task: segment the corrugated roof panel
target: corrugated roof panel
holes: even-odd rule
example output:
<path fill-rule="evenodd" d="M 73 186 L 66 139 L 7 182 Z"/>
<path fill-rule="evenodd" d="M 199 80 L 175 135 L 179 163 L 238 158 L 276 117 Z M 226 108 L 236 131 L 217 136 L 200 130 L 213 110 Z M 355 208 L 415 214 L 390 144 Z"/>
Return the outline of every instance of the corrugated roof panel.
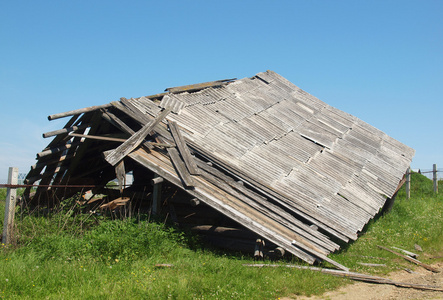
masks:
<path fill-rule="evenodd" d="M 318 170 L 322 170 L 325 173 L 339 182 L 344 185 L 349 181 L 356 172 L 356 170 L 353 166 L 348 164 L 339 157 L 338 157 L 329 151 L 326 150 L 320 153 L 310 160 L 309 165 Z"/>
<path fill-rule="evenodd" d="M 261 124 L 255 120 L 251 118 L 245 118 L 238 122 L 241 126 L 246 127 L 255 132 L 259 135 L 261 136 L 261 143 L 264 143 L 269 141 L 275 138 L 277 136 L 276 135 Z"/>
<path fill-rule="evenodd" d="M 216 112 L 206 108 L 201 105 L 193 105 L 195 106 L 190 106 L 185 108 L 186 112 L 191 115 L 202 123 L 211 127 L 221 123 L 226 123 L 231 121 L 224 116 Z"/>
<path fill-rule="evenodd" d="M 238 166 L 244 170 L 253 171 L 251 173 L 251 177 L 265 185 L 270 185 L 270 183 L 275 181 L 279 179 L 285 172 L 282 168 L 270 161 L 264 159 L 259 155 L 253 151 L 249 151 L 240 159 Z"/>
<path fill-rule="evenodd" d="M 288 153 L 289 156 L 294 158 L 302 162 L 306 162 L 312 157 L 320 152 L 323 148 L 323 147 L 308 140 L 302 137 L 297 133 L 293 132 L 289 132 L 287 135 L 283 136 L 277 140 L 271 141 L 271 144 Z"/>
<path fill-rule="evenodd" d="M 216 127 L 218 130 L 231 138 L 235 141 L 242 144 L 248 151 L 258 144 L 262 144 L 262 137 L 252 130 L 236 122 L 230 122 L 228 123 L 222 124 Z"/>
<path fill-rule="evenodd" d="M 332 132 L 338 132 L 341 133 L 336 135 L 340 137 L 344 134 L 351 128 L 350 126 L 346 126 L 339 122 L 338 122 L 332 118 L 328 115 L 326 110 L 322 110 L 321 113 L 320 113 L 316 115 L 318 122 L 322 123 L 326 125 L 331 128 L 332 128 L 332 131 L 328 128 L 326 129 Z"/>
<path fill-rule="evenodd" d="M 337 122 L 341 123 L 342 124 L 347 127 L 352 127 L 353 124 L 356 123 L 357 119 L 356 117 L 351 115 L 331 106 L 327 105 L 322 111 L 323 114 L 328 116 Z"/>
<path fill-rule="evenodd" d="M 159 106 L 163 108 L 168 108 L 173 112 L 178 114 L 185 105 L 185 103 L 181 101 L 179 101 L 181 100 L 172 94 L 170 95 L 166 95 L 163 97 L 161 102 Z"/>
<path fill-rule="evenodd" d="M 213 104 L 211 104 L 211 109 L 212 109 L 221 114 L 227 118 L 231 121 L 238 121 L 252 114 L 253 114 L 253 109 L 252 111 L 250 107 L 244 106 L 242 110 L 239 110 L 240 104 L 237 98 L 233 99 L 231 98 L 227 98 L 229 99 L 222 100 L 217 102 Z"/>
<path fill-rule="evenodd" d="M 244 143 L 240 143 L 241 141 L 236 140 L 231 136 L 228 135 L 224 132 L 222 132 L 216 128 L 213 128 L 204 138 L 203 140 L 206 144 L 211 145 L 216 149 L 215 153 L 219 154 L 221 153 L 225 155 L 230 158 L 228 163 L 235 163 L 235 160 L 232 158 L 239 158 L 243 156 L 248 150 L 248 145 Z"/>
<path fill-rule="evenodd" d="M 279 119 L 280 114 L 274 109 L 270 108 L 259 113 L 258 115 L 267 120 L 275 126 L 279 128 L 285 133 L 287 133 L 293 129 L 294 127 L 286 123 L 280 118 Z"/>
<path fill-rule="evenodd" d="M 328 148 L 332 148 L 332 147 L 335 142 L 337 138 L 336 134 L 334 134 L 325 130 L 316 124 L 310 121 L 306 121 L 298 127 L 298 131 L 300 135 L 320 145 L 324 146 Z"/>
<path fill-rule="evenodd" d="M 280 173 L 279 178 L 288 174 L 292 169 L 294 165 L 299 165 L 295 161 L 291 164 L 286 154 L 279 150 L 269 144 L 268 145 L 264 144 L 259 147 L 255 147 L 249 151 L 255 154 L 255 155 L 272 163 L 278 168 L 282 170 L 282 173 Z"/>
<path fill-rule="evenodd" d="M 161 109 L 158 105 L 156 105 L 153 101 L 146 97 L 142 97 L 133 102 L 138 102 L 140 111 L 144 113 L 146 113 L 152 116 L 157 116 Z"/>
<path fill-rule="evenodd" d="M 203 136 L 204 136 L 213 128 L 203 123 L 187 112 L 186 108 L 181 111 L 181 114 L 169 114 L 166 119 L 173 121 L 176 121 L 180 126 L 184 128 L 190 132 Z"/>
<path fill-rule="evenodd" d="M 282 102 L 277 103 L 266 110 L 269 114 L 274 116 L 283 122 L 289 127 L 293 129 L 297 128 L 300 124 L 306 120 L 304 117 L 298 114 L 292 110 L 288 109 L 288 105 L 287 101 L 283 100 Z"/>

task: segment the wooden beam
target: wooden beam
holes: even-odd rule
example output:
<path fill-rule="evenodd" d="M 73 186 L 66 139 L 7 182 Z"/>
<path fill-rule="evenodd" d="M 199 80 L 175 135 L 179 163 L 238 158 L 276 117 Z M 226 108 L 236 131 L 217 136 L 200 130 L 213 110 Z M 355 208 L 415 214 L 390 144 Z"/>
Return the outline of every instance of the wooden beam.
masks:
<path fill-rule="evenodd" d="M 196 164 L 186 144 L 186 142 L 181 133 L 176 122 L 174 121 L 169 121 L 168 123 L 172 135 L 179 151 L 188 170 L 191 175 L 199 175 L 200 173 Z"/>
<path fill-rule="evenodd" d="M 237 79 L 235 78 L 231 79 L 227 79 L 214 81 L 195 84 L 176 87 L 168 88 L 164 90 L 172 93 L 189 92 L 201 90 L 205 88 L 226 85 L 231 82 Z"/>
<path fill-rule="evenodd" d="M 124 162 L 122 159 L 118 164 L 115 165 L 115 169 L 116 177 L 117 178 L 120 192 L 122 193 L 124 188 L 126 184 L 126 174 Z"/>
<path fill-rule="evenodd" d="M 178 152 L 176 148 L 168 148 L 167 150 L 173 164 L 176 170 L 178 175 L 179 175 L 183 182 L 187 187 L 191 187 L 195 186 L 195 184 L 192 178 L 185 165 L 185 164 L 180 157 Z"/>
<path fill-rule="evenodd" d="M 432 267 L 417 260 L 413 258 L 399 253 L 388 248 L 378 245 L 378 247 L 382 249 L 392 253 L 401 257 L 413 263 L 421 266 L 430 271 L 437 273 L 441 272 L 440 271 Z"/>
<path fill-rule="evenodd" d="M 110 103 L 106 104 L 97 106 L 93 106 L 75 110 L 70 111 L 61 113 L 55 114 L 48 116 L 48 120 L 53 120 L 69 116 L 76 115 L 89 112 L 103 108 L 111 107 L 113 105 Z"/>
<path fill-rule="evenodd" d="M 122 159 L 139 146 L 155 127 L 168 115 L 170 111 L 169 109 L 165 109 L 153 120 L 140 129 L 138 132 L 133 135 L 121 145 L 115 149 L 105 155 L 105 160 L 112 165 L 115 165 Z"/>
<path fill-rule="evenodd" d="M 61 152 L 68 149 L 78 146 L 78 145 L 82 143 L 79 141 L 77 142 L 75 142 L 67 144 L 66 145 L 53 148 L 37 153 L 37 158 L 39 158 L 39 159 L 45 156 Z"/>
<path fill-rule="evenodd" d="M 45 133 L 42 134 L 43 138 L 47 138 L 53 136 L 61 134 L 68 133 L 78 130 L 85 129 L 91 126 L 89 125 L 91 124 L 84 124 L 77 126 L 73 126 L 66 128 L 61 129 Z"/>

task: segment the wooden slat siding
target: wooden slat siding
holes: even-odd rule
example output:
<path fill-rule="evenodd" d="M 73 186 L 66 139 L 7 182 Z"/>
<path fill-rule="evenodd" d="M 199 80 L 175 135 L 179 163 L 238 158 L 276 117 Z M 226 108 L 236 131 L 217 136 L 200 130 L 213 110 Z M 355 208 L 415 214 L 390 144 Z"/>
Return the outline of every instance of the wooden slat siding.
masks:
<path fill-rule="evenodd" d="M 277 223 L 267 218 L 256 211 L 248 209 L 248 206 L 243 205 L 234 197 L 220 190 L 217 186 L 204 181 L 202 177 L 196 177 L 195 180 L 200 182 L 194 190 L 187 191 L 192 195 L 195 191 L 195 196 L 216 209 L 220 211 L 222 209 L 225 215 L 232 218 L 247 228 L 252 230 L 275 244 L 280 245 L 286 250 L 304 260 L 311 263 L 313 262 L 307 252 L 298 249 L 305 246 L 301 245 L 293 246 L 292 244 L 293 235 L 289 236 L 285 234 L 281 235 L 279 231 L 275 231 L 266 226 L 272 225 L 271 228 L 280 227 Z M 147 167 L 156 167 L 163 164 L 158 162 L 149 161 L 156 158 L 161 160 L 161 153 L 153 151 L 149 154 L 142 154 L 142 150 L 140 149 L 130 154 L 130 157 L 139 162 L 144 161 Z M 340 269 L 347 269 L 347 268 L 331 260 L 319 252 L 319 258 L 326 260 Z M 163 173 L 162 177 L 175 184 L 176 179 L 167 179 L 168 175 L 172 173 Z M 134 158 L 136 153 L 139 154 L 138 158 Z M 163 170 L 166 170 L 166 165 L 163 165 Z"/>
<path fill-rule="evenodd" d="M 175 142 L 183 160 L 185 163 L 186 167 L 191 175 L 199 175 L 200 173 L 190 152 L 185 140 L 184 139 L 176 122 L 172 121 L 168 123 L 171 132 Z"/>
<path fill-rule="evenodd" d="M 190 187 L 194 187 L 195 183 L 193 179 L 188 171 L 184 162 L 181 158 L 176 148 L 168 148 L 167 151 L 170 157 L 172 162 L 185 186 Z"/>
<path fill-rule="evenodd" d="M 133 135 L 125 142 L 119 146 L 110 153 L 105 156 L 105 160 L 112 165 L 115 165 L 143 142 L 147 135 L 149 135 L 152 130 L 168 115 L 170 111 L 169 109 L 166 109 L 158 115 L 157 118 L 147 124 Z"/>
<path fill-rule="evenodd" d="M 32 177 L 34 177 L 41 173 L 41 172 L 46 165 L 49 160 L 50 162 L 53 158 L 50 156 L 45 156 L 39 159 L 37 154 L 37 164 L 36 168 L 31 169 L 31 170 L 27 175 L 25 179 Z M 42 152 L 46 150 L 50 149 L 62 142 L 63 146 L 67 142 L 66 138 L 67 138 L 67 134 L 62 134 L 55 137 Z M 77 121 L 79 115 L 75 115 L 70 118 L 70 119 L 63 128 L 68 128 L 74 125 L 77 125 L 79 121 Z M 25 189 L 24 193 L 25 197 L 29 196 L 29 195 L 31 188 L 29 187 Z M 68 137 L 69 140 L 71 138 L 69 137 Z"/>
<path fill-rule="evenodd" d="M 45 169 L 42 180 L 40 181 L 39 186 L 35 192 L 36 197 L 45 193 L 50 189 L 44 185 L 49 185 L 52 180 L 52 184 L 58 184 L 60 179 L 66 172 L 62 172 L 56 173 L 57 164 L 46 167 Z M 71 144 L 74 145 L 54 154 L 50 154 L 50 158 L 59 158 L 63 153 L 62 151 L 67 150 L 67 155 L 71 155 L 72 153 L 76 152 L 77 148 L 82 144 L 79 138 L 73 138 Z M 84 122 L 86 123 L 90 123 L 92 116 L 91 112 L 90 114 L 83 114 L 74 124 L 75 126 L 79 125 Z M 54 140 L 61 138 L 65 134 L 62 134 L 55 137 Z M 65 139 L 72 139 L 66 134 Z M 67 168 L 67 173 L 71 170 Z M 64 138 L 60 141 L 63 142 Z"/>
<path fill-rule="evenodd" d="M 338 245 L 330 241 L 328 237 L 309 227 L 309 225 L 303 223 L 281 208 L 261 196 L 254 193 L 228 176 L 200 161 L 198 165 L 204 170 L 202 176 L 207 180 L 223 189 L 225 191 L 242 200 L 246 198 L 246 202 L 251 206 L 265 214 L 277 222 L 300 235 L 320 247 L 328 251 L 333 251 L 339 248 Z M 218 185 L 220 182 L 228 184 L 226 185 Z"/>
<path fill-rule="evenodd" d="M 204 162 L 197 160 L 198 164 L 205 172 L 215 176 L 218 180 L 222 180 L 231 186 L 235 190 L 237 191 L 268 209 L 275 214 L 275 221 L 281 222 L 284 225 L 316 243 L 318 243 L 331 251 L 338 249 L 338 245 L 330 241 L 328 237 L 313 229 L 296 218 L 278 206 L 273 204 L 272 202 L 250 190 L 243 185 L 238 183 L 223 173 L 214 168 L 210 167 Z"/>
<path fill-rule="evenodd" d="M 249 218 L 241 214 L 238 207 L 233 208 L 231 205 L 224 205 L 220 200 L 225 198 L 223 193 L 217 193 L 218 188 L 214 186 L 209 190 L 206 189 L 212 186 L 208 184 L 201 184 L 194 190 L 187 191 L 192 195 L 200 199 L 212 207 L 237 221 L 247 228 L 252 230 L 272 242 L 283 247 L 287 251 L 311 264 L 315 261 L 310 255 L 303 251 L 297 249 L 297 247 L 292 246 L 290 242 L 281 237 L 277 232 L 270 231 Z M 154 158 L 160 159 L 158 157 L 154 157 L 155 152 L 149 153 L 149 159 L 147 153 L 143 154 L 142 150 L 137 150 L 129 155 L 129 156 L 150 169 L 154 172 L 158 172 L 162 173 L 161 176 L 180 187 L 181 184 L 172 176 L 173 172 L 165 172 L 165 166 L 160 162 L 155 160 L 151 161 Z M 347 269 L 347 268 L 333 261 L 329 261 L 341 269 Z M 159 168 L 159 166 L 163 166 L 163 168 Z M 329 260 L 326 256 L 325 258 Z"/>

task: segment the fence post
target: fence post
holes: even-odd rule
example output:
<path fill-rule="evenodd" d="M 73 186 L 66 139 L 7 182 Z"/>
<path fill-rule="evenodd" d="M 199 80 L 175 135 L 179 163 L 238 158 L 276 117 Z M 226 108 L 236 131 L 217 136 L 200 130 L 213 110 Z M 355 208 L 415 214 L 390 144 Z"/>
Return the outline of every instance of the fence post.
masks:
<path fill-rule="evenodd" d="M 152 196 L 153 200 L 152 205 L 152 209 L 151 211 L 153 215 L 156 215 L 160 213 L 161 203 L 161 190 L 163 179 L 163 178 L 157 175 L 155 175 L 155 176 L 151 181 L 151 182 L 153 186 L 153 194 Z"/>
<path fill-rule="evenodd" d="M 435 164 L 433 164 L 433 183 L 434 193 L 438 194 L 438 181 L 437 176 L 438 178 L 437 173 L 437 165 Z"/>
<path fill-rule="evenodd" d="M 16 200 L 17 193 L 16 188 L 7 188 L 6 200 L 5 209 L 5 215 L 4 219 L 3 230 L 2 243 L 6 245 L 10 244 L 13 235 L 14 223 Z M 14 167 L 10 167 L 8 175 L 8 184 L 13 185 L 17 185 L 18 181 L 18 168 Z"/>
<path fill-rule="evenodd" d="M 410 199 L 410 194 L 411 178 L 411 169 L 409 166 L 406 172 L 406 195 L 407 199 Z"/>

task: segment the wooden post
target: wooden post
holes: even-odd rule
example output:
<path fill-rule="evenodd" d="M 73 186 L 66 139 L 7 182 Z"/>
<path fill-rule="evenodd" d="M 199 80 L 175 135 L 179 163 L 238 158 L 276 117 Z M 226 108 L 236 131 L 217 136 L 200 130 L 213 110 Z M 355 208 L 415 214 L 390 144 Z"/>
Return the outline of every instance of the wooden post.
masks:
<path fill-rule="evenodd" d="M 161 196 L 161 190 L 163 179 L 163 178 L 157 175 L 155 175 L 151 182 L 153 186 L 153 194 L 152 199 L 153 197 L 152 208 L 152 214 L 156 215 L 157 214 L 160 212 Z"/>
<path fill-rule="evenodd" d="M 2 243 L 6 245 L 10 244 L 12 239 L 14 226 L 15 209 L 16 203 L 16 198 L 17 194 L 16 192 L 16 188 L 7 188 L 6 202 L 5 209 L 5 215 L 3 229 Z M 8 175 L 8 184 L 13 185 L 17 185 L 18 181 L 18 168 L 14 167 L 10 167 Z"/>
<path fill-rule="evenodd" d="M 409 166 L 406 172 L 406 195 L 407 199 L 410 199 L 410 193 L 411 177 L 411 169 Z"/>
<path fill-rule="evenodd" d="M 433 181 L 434 193 L 438 194 L 438 186 L 437 169 L 437 165 L 435 164 L 433 164 Z"/>

